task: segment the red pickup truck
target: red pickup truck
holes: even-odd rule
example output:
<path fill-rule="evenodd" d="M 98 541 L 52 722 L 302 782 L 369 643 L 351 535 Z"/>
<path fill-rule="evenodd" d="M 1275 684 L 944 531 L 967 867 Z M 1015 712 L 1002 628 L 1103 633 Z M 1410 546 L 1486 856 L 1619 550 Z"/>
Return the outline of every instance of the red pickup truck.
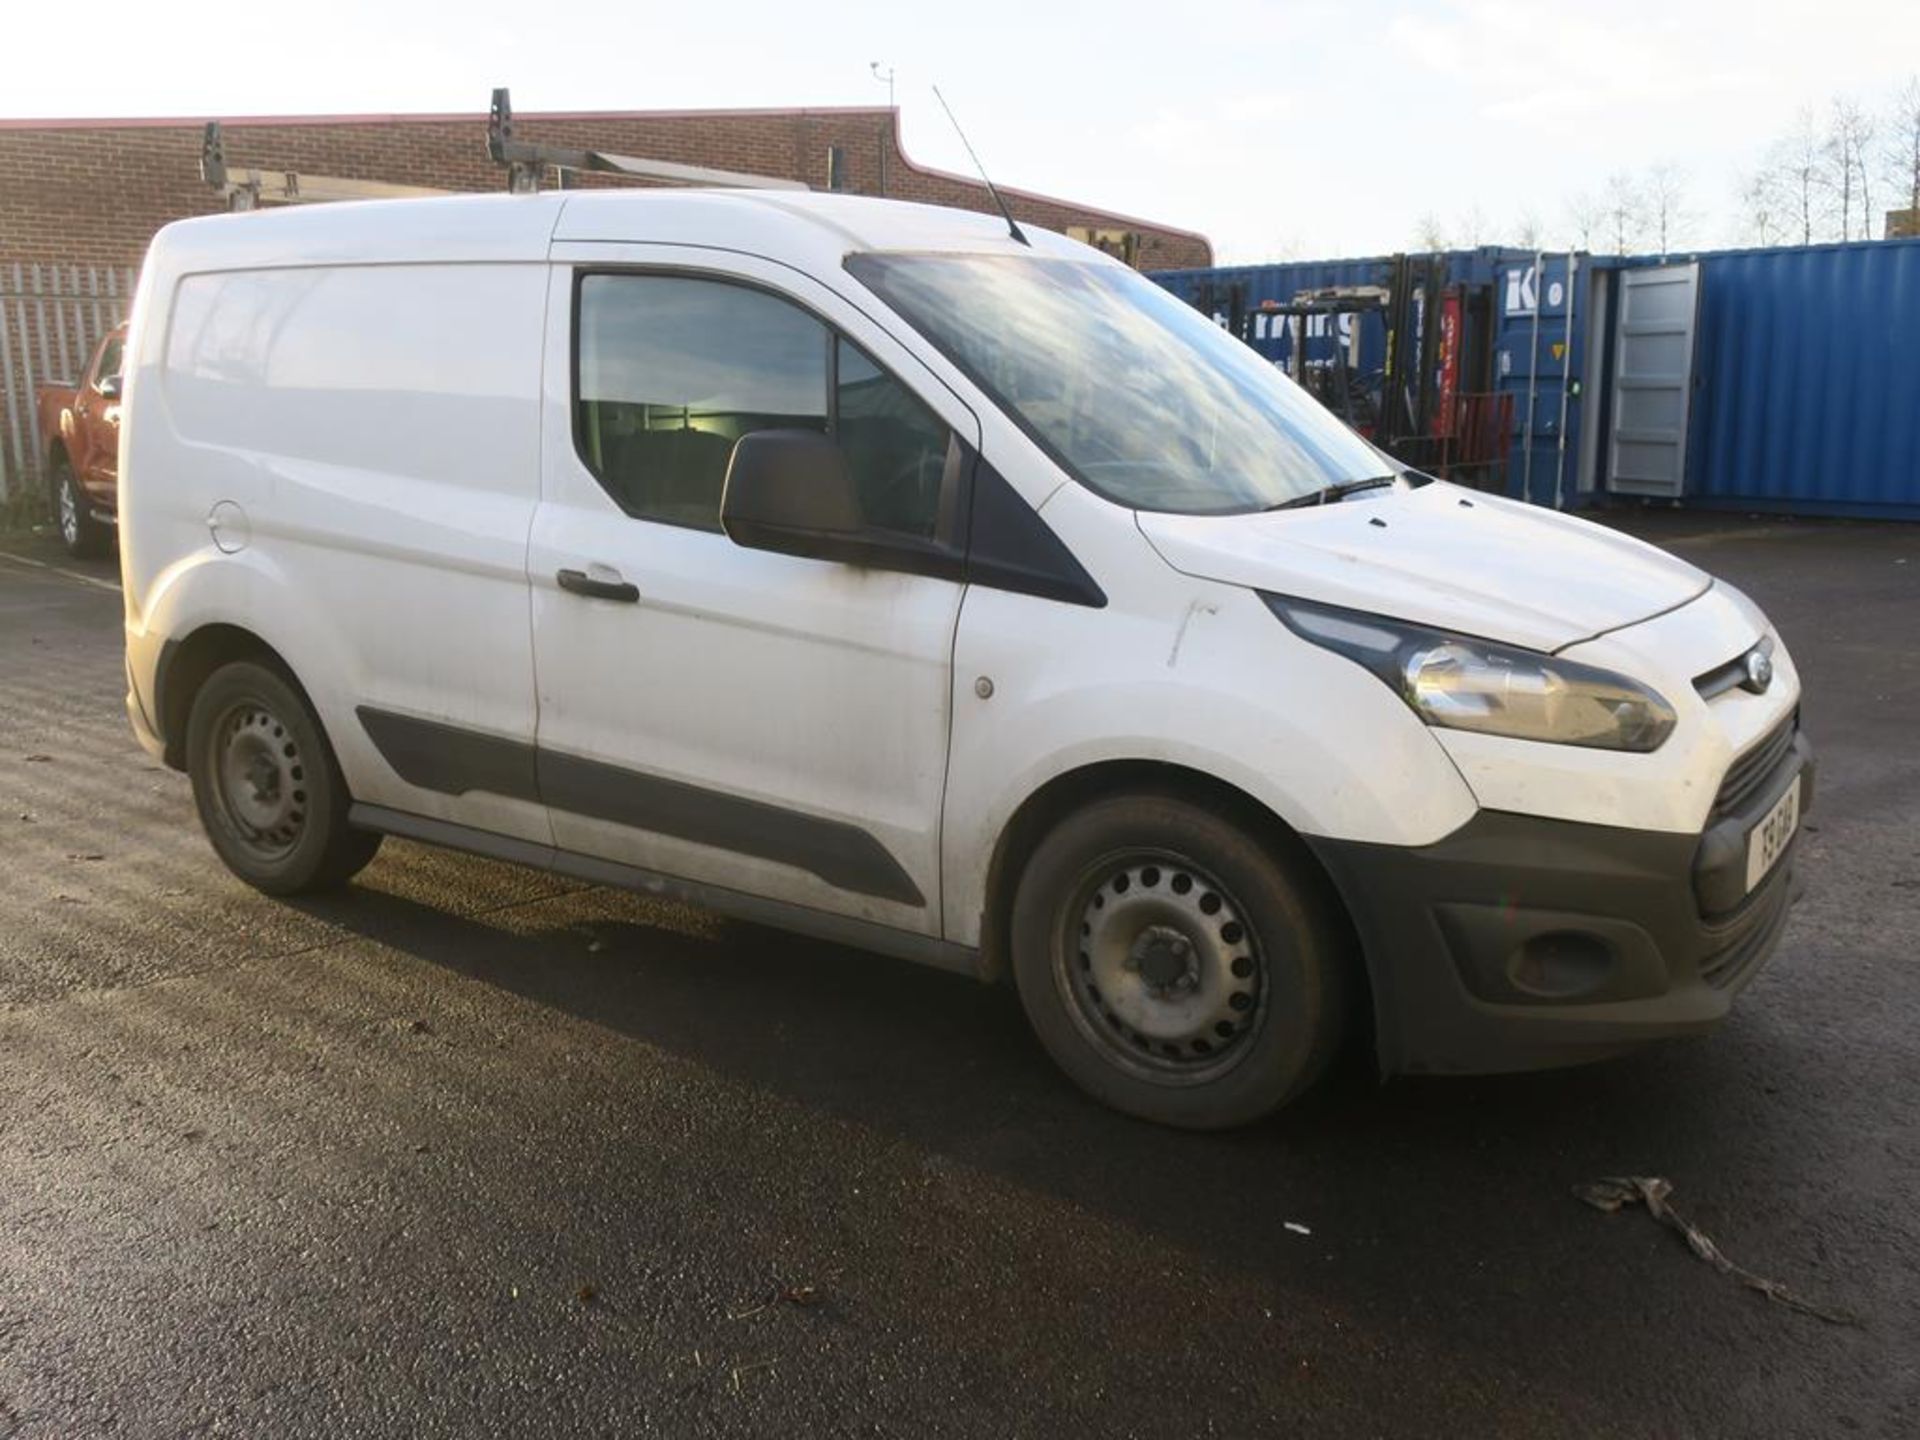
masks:
<path fill-rule="evenodd" d="M 38 387 L 37 400 L 40 434 L 47 449 L 46 468 L 50 498 L 64 545 L 75 556 L 101 555 L 109 548 L 117 520 L 117 465 L 123 359 L 127 328 L 123 325 L 108 332 L 98 344 L 83 378 L 76 386 L 52 385 Z"/>

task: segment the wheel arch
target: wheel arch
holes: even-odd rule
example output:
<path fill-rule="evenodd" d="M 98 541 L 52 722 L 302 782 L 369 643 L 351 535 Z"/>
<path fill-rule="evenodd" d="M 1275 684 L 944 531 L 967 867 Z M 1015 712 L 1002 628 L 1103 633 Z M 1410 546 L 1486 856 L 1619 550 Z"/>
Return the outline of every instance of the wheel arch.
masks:
<path fill-rule="evenodd" d="M 61 470 L 71 471 L 72 465 L 70 454 L 63 433 L 58 433 L 47 439 L 43 467 L 43 476 L 47 499 L 50 505 L 57 504 L 57 487 Z"/>
<path fill-rule="evenodd" d="M 1340 887 L 1304 837 L 1271 808 L 1240 787 L 1203 770 L 1175 762 L 1140 759 L 1105 759 L 1084 764 L 1053 776 L 1026 797 L 1001 829 L 988 865 L 981 933 L 980 974 L 989 981 L 999 981 L 1008 971 L 1013 890 L 1033 850 L 1060 820 L 1092 801 L 1118 794 L 1165 794 L 1218 808 L 1271 848 L 1291 870 L 1312 886 L 1328 917 L 1341 931 L 1342 948 L 1351 961 L 1357 1020 L 1371 1028 L 1372 980 L 1358 929 Z"/>
<path fill-rule="evenodd" d="M 155 724 L 162 742 L 164 763 L 177 770 L 186 769 L 186 729 L 193 702 L 206 680 L 225 664 L 247 659 L 268 666 L 291 684 L 311 710 L 311 700 L 291 666 L 275 648 L 251 629 L 227 622 L 212 622 L 200 626 L 187 635 L 165 641 L 155 670 Z"/>

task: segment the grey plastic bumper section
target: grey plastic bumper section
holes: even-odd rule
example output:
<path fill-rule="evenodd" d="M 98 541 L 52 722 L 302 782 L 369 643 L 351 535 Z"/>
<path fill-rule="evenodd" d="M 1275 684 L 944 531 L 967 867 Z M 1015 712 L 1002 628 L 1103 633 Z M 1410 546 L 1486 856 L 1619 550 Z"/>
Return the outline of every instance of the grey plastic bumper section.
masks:
<path fill-rule="evenodd" d="M 1484 811 L 1455 833 L 1425 848 L 1370 845 L 1308 837 L 1345 900 L 1360 935 L 1373 992 L 1381 1064 L 1390 1073 L 1494 1073 L 1598 1059 L 1645 1041 L 1700 1032 L 1715 1026 L 1776 945 L 1794 895 L 1798 839 L 1750 895 L 1745 893 L 1746 834 L 1791 784 L 1802 784 L 1802 813 L 1812 800 L 1813 758 L 1805 737 L 1797 736 L 1787 754 L 1735 813 L 1719 815 L 1702 835 L 1649 832 Z"/>

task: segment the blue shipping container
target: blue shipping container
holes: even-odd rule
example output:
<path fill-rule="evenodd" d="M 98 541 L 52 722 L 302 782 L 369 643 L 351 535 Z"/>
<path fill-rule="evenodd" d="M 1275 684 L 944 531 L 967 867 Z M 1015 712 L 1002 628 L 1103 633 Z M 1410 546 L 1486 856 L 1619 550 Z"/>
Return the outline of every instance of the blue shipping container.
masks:
<path fill-rule="evenodd" d="M 1493 384 L 1514 399 L 1507 492 L 1546 505 L 1575 506 L 1606 498 L 1620 271 L 1696 262 L 1700 268 L 1681 503 L 1713 508 L 1920 519 L 1920 240 L 1892 240 L 1653 257 L 1536 256 L 1522 251 L 1487 249 L 1449 254 L 1449 280 L 1495 284 Z M 1151 277 L 1191 303 L 1210 295 L 1219 311 L 1232 284 L 1244 285 L 1246 307 L 1327 286 L 1386 284 L 1391 261 L 1374 258 L 1172 272 Z M 1306 363 L 1323 362 L 1346 337 L 1335 325 L 1361 324 L 1360 369 L 1377 370 L 1384 360 L 1384 329 L 1378 315 L 1319 320 L 1306 339 Z M 1255 349 L 1279 365 L 1290 360 L 1291 332 L 1284 322 L 1261 328 L 1256 320 Z"/>
<path fill-rule="evenodd" d="M 1729 508 L 1920 519 L 1920 239 L 1702 254 L 1685 501 Z"/>
<path fill-rule="evenodd" d="M 1394 261 L 1389 256 L 1343 260 L 1288 262 L 1263 265 L 1155 272 L 1148 277 L 1189 303 L 1209 311 L 1218 323 L 1226 324 L 1229 293 L 1241 286 L 1241 300 L 1252 321 L 1251 343 L 1258 352 L 1282 368 L 1290 368 L 1294 329 L 1286 317 L 1259 315 L 1262 302 L 1289 303 L 1303 292 L 1343 287 L 1388 286 Z M 1327 361 L 1348 344 L 1356 324 L 1360 329 L 1359 371 L 1381 370 L 1385 362 L 1385 323 L 1380 313 L 1306 317 L 1303 361 L 1309 366 Z M 1487 248 L 1444 253 L 1448 283 L 1490 284 L 1502 263 L 1523 258 L 1521 252 Z"/>
<path fill-rule="evenodd" d="M 1533 251 L 1484 247 L 1439 254 L 1444 269 L 1435 289 L 1491 292 L 1491 321 L 1481 342 L 1493 348 L 1491 389 L 1509 394 L 1513 401 L 1507 482 L 1508 492 L 1519 496 L 1530 481 L 1533 497 L 1553 504 L 1561 419 L 1560 391 L 1569 375 L 1568 304 L 1563 295 L 1566 257 L 1549 257 L 1542 266 Z M 1263 302 L 1287 303 L 1306 292 L 1343 287 L 1389 286 L 1395 265 L 1391 256 L 1346 260 L 1295 262 L 1157 273 L 1149 277 L 1227 326 L 1235 305 L 1246 318 L 1246 337 L 1258 354 L 1291 372 L 1296 322 L 1302 334 L 1303 369 L 1329 363 L 1339 354 L 1351 355 L 1363 385 L 1375 386 L 1386 361 L 1386 320 L 1379 311 L 1292 318 L 1259 313 Z M 1463 394 L 1490 382 L 1464 369 L 1457 382 Z M 1417 303 L 1412 323 L 1416 332 L 1436 323 Z M 1403 342 L 1412 347 L 1422 343 L 1417 332 Z M 1577 420 L 1566 427 L 1577 434 Z"/>
<path fill-rule="evenodd" d="M 1587 409 L 1585 378 L 1589 366 L 1588 333 L 1605 286 L 1595 278 L 1603 272 L 1586 254 L 1558 254 L 1517 257 L 1499 266 L 1494 327 L 1495 389 L 1512 397 L 1512 441 L 1507 472 L 1508 495 L 1561 509 L 1590 503 L 1593 492 L 1582 471 L 1582 442 Z"/>

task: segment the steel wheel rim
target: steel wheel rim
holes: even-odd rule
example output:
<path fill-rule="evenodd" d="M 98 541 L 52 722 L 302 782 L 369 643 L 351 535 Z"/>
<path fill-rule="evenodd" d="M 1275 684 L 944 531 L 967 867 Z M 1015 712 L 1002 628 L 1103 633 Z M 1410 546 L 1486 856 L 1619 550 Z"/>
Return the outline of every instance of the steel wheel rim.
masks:
<path fill-rule="evenodd" d="M 1062 943 L 1056 947 L 1055 978 L 1077 1027 L 1107 1061 L 1133 1075 L 1164 1085 L 1194 1085 L 1216 1079 L 1243 1061 L 1266 1017 L 1269 988 L 1265 957 L 1245 906 L 1215 877 L 1186 858 L 1169 852 L 1140 850 L 1105 857 L 1086 869 L 1064 912 Z"/>
<path fill-rule="evenodd" d="M 63 540 L 70 544 L 77 540 L 79 528 L 79 517 L 78 504 L 70 474 L 62 474 L 58 490 L 58 521 Z"/>
<path fill-rule="evenodd" d="M 294 734 L 269 708 L 255 700 L 241 700 L 223 710 L 210 732 L 207 769 L 219 810 L 229 832 L 261 860 L 283 859 L 299 842 L 305 830 L 310 809 L 304 759 Z"/>

